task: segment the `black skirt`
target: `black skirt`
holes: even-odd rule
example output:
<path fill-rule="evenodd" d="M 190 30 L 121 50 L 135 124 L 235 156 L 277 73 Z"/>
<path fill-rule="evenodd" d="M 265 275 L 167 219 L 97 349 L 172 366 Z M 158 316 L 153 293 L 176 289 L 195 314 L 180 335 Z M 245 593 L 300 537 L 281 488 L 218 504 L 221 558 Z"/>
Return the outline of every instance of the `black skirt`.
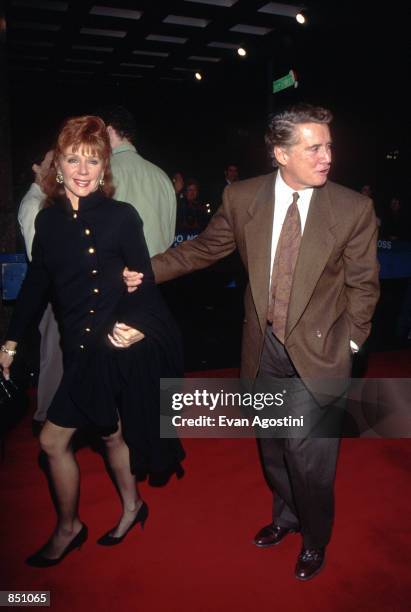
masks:
<path fill-rule="evenodd" d="M 130 450 L 131 471 L 141 481 L 148 477 L 151 484 L 164 484 L 173 473 L 182 474 L 180 463 L 186 455 L 178 438 L 160 438 L 160 378 L 174 378 L 182 376 L 183 370 L 180 338 L 174 322 L 170 316 L 169 321 L 156 319 L 155 325 L 144 324 L 146 338 L 126 349 L 117 349 L 111 345 L 103 333 L 100 343 L 84 353 L 66 355 L 64 375 L 48 412 L 48 419 L 53 423 L 62 427 L 79 428 L 92 425 L 101 436 L 116 432 L 120 418 L 124 439 Z"/>

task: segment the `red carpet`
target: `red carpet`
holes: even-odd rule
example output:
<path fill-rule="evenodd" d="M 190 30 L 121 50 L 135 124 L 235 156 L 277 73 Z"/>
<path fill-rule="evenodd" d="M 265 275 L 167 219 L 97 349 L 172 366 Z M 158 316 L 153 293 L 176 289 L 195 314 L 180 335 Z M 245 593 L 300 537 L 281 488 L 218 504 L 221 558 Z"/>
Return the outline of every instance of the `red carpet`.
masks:
<path fill-rule="evenodd" d="M 262 476 L 254 440 L 184 440 L 188 458 L 185 462 L 186 476 L 163 489 L 153 489 L 143 484 L 142 493 L 150 507 L 150 517 L 143 532 L 138 528 L 117 548 L 105 549 L 95 544 L 96 539 L 116 522 L 119 504 L 99 455 L 87 448 L 77 452 L 82 474 L 81 518 L 90 527 L 89 539 L 80 551 L 72 553 L 61 565 L 47 569 L 28 568 L 23 560 L 48 538 L 54 516 L 44 476 L 37 466 L 37 444 L 31 435 L 29 417 L 12 431 L 6 441 L 5 458 L 1 466 L 1 590 L 51 590 L 51 608 L 58 611 L 109 610 L 156 612 L 166 610 L 184 612 L 195 610 L 207 612 L 236 610 L 244 612 L 302 609 L 315 612 L 379 611 L 404 612 L 410 608 L 411 586 L 410 520 L 411 512 L 410 478 L 411 470 L 411 446 L 409 440 L 343 440 L 336 484 L 336 525 L 324 572 L 312 582 L 300 583 L 293 578 L 294 563 L 300 547 L 300 536 L 290 536 L 279 547 L 261 550 L 251 544 L 255 531 L 270 520 L 270 495 Z M 402 376 L 411 376 L 411 359 L 397 354 L 384 359 L 378 356 L 374 367 L 400 367 Z M 372 367 L 369 375 L 378 376 Z"/>

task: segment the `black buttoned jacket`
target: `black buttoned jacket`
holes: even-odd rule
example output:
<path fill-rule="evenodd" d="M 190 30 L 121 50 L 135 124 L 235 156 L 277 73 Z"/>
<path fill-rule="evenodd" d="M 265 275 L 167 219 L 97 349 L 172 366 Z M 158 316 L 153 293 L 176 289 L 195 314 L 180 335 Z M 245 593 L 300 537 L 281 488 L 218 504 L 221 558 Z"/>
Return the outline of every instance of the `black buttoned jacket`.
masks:
<path fill-rule="evenodd" d="M 64 354 L 85 350 L 95 344 L 97 338 L 112 321 L 114 313 L 129 311 L 129 323 L 133 318 L 133 303 L 137 308 L 143 297 L 127 293 L 122 277 L 122 271 L 126 265 L 131 269 L 143 272 L 145 276 L 143 293 L 149 292 L 160 307 L 154 286 L 149 256 L 143 234 L 141 221 L 133 206 L 104 197 L 100 192 L 95 192 L 84 198 L 80 198 L 78 211 L 74 211 L 66 198 L 59 199 L 51 206 L 40 211 L 36 219 L 31 263 L 19 296 L 9 330 L 8 339 L 19 341 L 28 325 L 43 307 L 46 296 L 51 289 L 61 329 Z"/>

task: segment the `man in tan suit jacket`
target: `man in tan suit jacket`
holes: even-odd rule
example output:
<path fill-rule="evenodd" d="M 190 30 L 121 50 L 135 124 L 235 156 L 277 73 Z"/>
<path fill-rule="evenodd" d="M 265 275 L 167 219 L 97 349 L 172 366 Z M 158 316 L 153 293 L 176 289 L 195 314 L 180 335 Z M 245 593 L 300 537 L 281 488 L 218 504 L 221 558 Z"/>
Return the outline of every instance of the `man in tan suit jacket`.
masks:
<path fill-rule="evenodd" d="M 334 381 L 336 396 L 344 387 L 337 382 L 350 376 L 352 357 L 369 335 L 372 316 L 379 294 L 376 246 L 377 227 L 372 201 L 356 192 L 327 180 L 331 162 L 330 112 L 325 109 L 301 104 L 272 117 L 266 136 L 268 149 L 278 170 L 271 174 L 234 183 L 225 189 L 222 204 L 205 230 L 197 238 L 152 259 L 155 279 L 159 283 L 208 266 L 238 249 L 249 279 L 245 294 L 245 314 L 242 348 L 242 377 L 253 379 L 263 376 L 272 380 L 287 378 L 296 381 L 303 396 L 304 415 L 333 410 L 318 390 L 324 381 Z M 302 581 L 317 575 L 324 565 L 325 549 L 331 535 L 333 519 L 333 489 L 339 442 L 338 438 L 313 436 L 304 438 L 260 439 L 262 458 L 268 481 L 275 492 L 273 522 L 260 530 L 254 543 L 261 547 L 276 545 L 291 532 L 300 531 L 303 538 L 303 547 L 297 561 L 295 576 Z M 271 271 L 287 208 L 296 195 L 302 235 L 293 276 L 283 341 L 277 338 L 268 319 Z"/>

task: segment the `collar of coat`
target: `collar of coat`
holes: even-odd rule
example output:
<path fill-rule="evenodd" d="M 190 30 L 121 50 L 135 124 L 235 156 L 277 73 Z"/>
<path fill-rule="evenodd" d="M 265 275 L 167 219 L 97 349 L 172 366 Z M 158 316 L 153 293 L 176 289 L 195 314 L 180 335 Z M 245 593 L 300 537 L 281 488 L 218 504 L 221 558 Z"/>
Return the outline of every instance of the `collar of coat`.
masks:
<path fill-rule="evenodd" d="M 59 197 L 55 199 L 54 203 L 57 208 L 71 216 L 76 212 L 80 214 L 95 208 L 103 203 L 107 198 L 104 193 L 103 194 L 99 188 L 97 190 L 84 197 L 79 197 L 79 204 L 78 211 L 74 211 L 74 210 L 68 197 L 64 196 Z"/>

